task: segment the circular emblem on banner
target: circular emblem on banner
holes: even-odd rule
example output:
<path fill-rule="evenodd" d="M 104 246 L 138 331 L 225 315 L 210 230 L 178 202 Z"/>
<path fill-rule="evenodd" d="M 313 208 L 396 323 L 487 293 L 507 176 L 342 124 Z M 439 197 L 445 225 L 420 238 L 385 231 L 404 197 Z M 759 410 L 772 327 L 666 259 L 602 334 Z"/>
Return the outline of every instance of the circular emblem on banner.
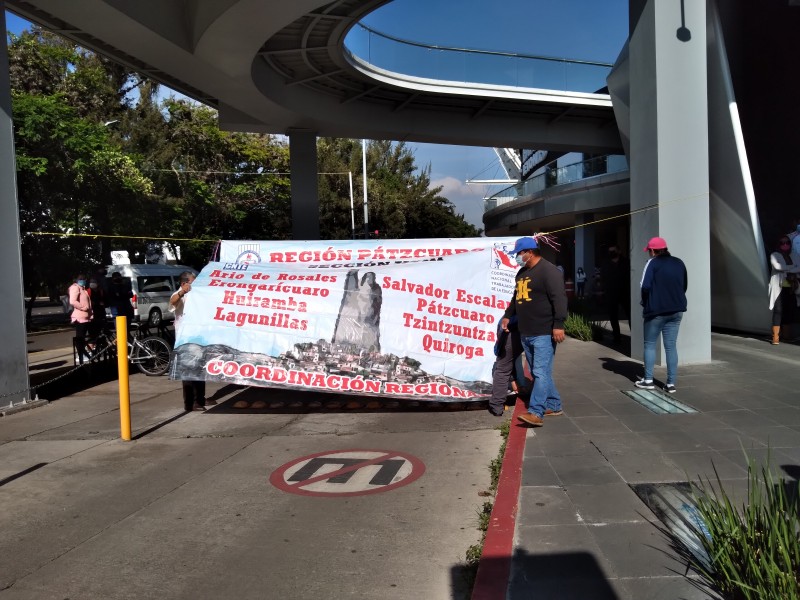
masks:
<path fill-rule="evenodd" d="M 389 491 L 409 484 L 423 475 L 425 467 L 421 460 L 409 454 L 388 450 L 354 450 L 330 451 L 304 456 L 281 466 L 270 475 L 270 482 L 277 488 L 289 493 L 310 496 L 325 496 L 334 497 L 366 495 Z"/>
<path fill-rule="evenodd" d="M 241 253 L 237 258 L 236 262 L 248 264 L 261 262 L 261 258 L 259 254 L 252 250 L 248 250 Z"/>

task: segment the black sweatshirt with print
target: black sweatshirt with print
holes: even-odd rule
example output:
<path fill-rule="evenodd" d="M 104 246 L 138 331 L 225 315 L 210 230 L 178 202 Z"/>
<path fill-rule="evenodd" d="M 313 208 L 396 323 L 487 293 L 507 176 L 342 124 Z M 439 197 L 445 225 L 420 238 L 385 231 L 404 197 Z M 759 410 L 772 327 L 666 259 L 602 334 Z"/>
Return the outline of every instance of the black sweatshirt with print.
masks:
<path fill-rule="evenodd" d="M 516 276 L 516 287 L 509 306 L 505 312 L 504 317 L 508 318 L 517 315 L 520 335 L 524 337 L 552 334 L 553 329 L 563 329 L 567 314 L 567 302 L 563 273 L 551 263 L 542 258 L 533 268 L 520 268 Z"/>

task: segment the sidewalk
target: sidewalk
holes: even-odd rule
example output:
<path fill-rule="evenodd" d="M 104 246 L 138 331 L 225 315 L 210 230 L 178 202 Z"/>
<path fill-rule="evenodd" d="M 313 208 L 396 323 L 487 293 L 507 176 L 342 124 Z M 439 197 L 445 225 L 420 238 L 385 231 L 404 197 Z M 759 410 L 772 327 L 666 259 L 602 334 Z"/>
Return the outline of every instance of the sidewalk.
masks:
<path fill-rule="evenodd" d="M 43 408 L 0 419 L 0 479 L 17 478 L 0 488 L 0 500 L 7 508 L 0 524 L 8 534 L 0 547 L 0 572 L 6 572 L 4 598 L 109 597 L 152 597 L 157 588 L 163 597 L 265 597 L 264 589 L 278 590 L 287 599 L 342 597 L 463 600 L 463 552 L 475 540 L 475 511 L 488 484 L 488 463 L 498 448 L 497 420 L 482 410 L 394 412 L 328 410 L 318 402 L 301 404 L 289 392 L 213 384 L 207 392 L 221 404 L 207 413 L 182 413 L 179 382 L 136 374 L 132 386 L 135 443 L 120 442 L 115 380 L 73 394 Z M 554 367 L 566 414 L 548 418 L 541 429 L 520 429 L 526 440 L 522 459 L 509 582 L 497 581 L 499 596 L 512 600 L 640 600 L 708 597 L 690 584 L 657 528 L 661 523 L 630 486 L 713 477 L 712 460 L 728 490 L 741 497 L 747 480 L 743 448 L 760 461 L 769 453 L 777 475 L 787 477 L 800 471 L 800 346 L 714 333 L 712 340 L 713 363 L 679 368 L 678 392 L 671 397 L 698 410 L 690 414 L 655 414 L 627 396 L 642 365 L 606 346 L 569 339 L 559 347 Z M 289 459 L 332 448 L 392 448 L 418 455 L 427 466 L 426 475 L 413 484 L 392 493 L 336 501 L 287 496 L 265 484 L 269 473 Z M 31 365 L 47 376 L 72 363 L 70 347 L 31 354 Z M 285 408 L 238 411 L 231 407 L 240 399 Z M 128 588 L 111 585 L 118 575 Z"/>
<path fill-rule="evenodd" d="M 800 347 L 792 344 L 770 345 L 762 339 L 712 334 L 712 364 L 680 367 L 676 394 L 669 396 L 698 410 L 691 414 L 655 414 L 624 394 L 622 390 L 635 390 L 633 382 L 641 373 L 641 364 L 604 346 L 570 339 L 560 346 L 555 362 L 555 374 L 564 405 L 565 416 L 547 418 L 544 427 L 527 431 L 508 599 L 587 600 L 701 599 L 709 597 L 684 578 L 685 566 L 674 561 L 667 543 L 654 525 L 662 525 L 630 486 L 651 483 L 697 481 L 699 477 L 715 480 L 714 465 L 727 491 L 735 493 L 739 503 L 746 492 L 746 461 L 742 449 L 762 463 L 769 453 L 774 474 L 790 480 L 798 475 L 800 450 Z M 664 370 L 656 368 L 656 379 L 663 382 Z"/>

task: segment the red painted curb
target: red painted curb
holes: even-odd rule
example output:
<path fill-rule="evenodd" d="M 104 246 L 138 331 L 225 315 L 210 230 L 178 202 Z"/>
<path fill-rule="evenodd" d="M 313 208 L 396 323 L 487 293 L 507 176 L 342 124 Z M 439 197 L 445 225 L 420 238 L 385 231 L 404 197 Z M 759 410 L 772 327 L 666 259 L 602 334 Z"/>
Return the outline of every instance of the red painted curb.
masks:
<path fill-rule="evenodd" d="M 471 598 L 473 600 L 505 600 L 509 581 L 522 472 L 522 467 L 526 436 L 528 426 L 518 425 L 517 416 L 526 411 L 524 403 L 519 398 L 515 405 L 495 499 Z"/>

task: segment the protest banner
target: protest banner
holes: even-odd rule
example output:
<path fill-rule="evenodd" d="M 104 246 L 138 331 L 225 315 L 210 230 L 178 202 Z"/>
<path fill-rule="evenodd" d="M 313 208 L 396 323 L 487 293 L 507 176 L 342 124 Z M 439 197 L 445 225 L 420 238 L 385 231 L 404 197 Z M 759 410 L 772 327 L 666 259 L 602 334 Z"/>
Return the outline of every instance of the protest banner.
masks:
<path fill-rule="evenodd" d="M 487 399 L 491 392 L 491 374 L 498 323 L 511 298 L 517 266 L 508 254 L 514 239 L 474 238 L 463 240 L 379 240 L 336 242 L 221 242 L 219 262 L 210 263 L 199 274 L 188 297 L 171 367 L 171 377 L 273 387 L 417 400 L 464 401 Z"/>

